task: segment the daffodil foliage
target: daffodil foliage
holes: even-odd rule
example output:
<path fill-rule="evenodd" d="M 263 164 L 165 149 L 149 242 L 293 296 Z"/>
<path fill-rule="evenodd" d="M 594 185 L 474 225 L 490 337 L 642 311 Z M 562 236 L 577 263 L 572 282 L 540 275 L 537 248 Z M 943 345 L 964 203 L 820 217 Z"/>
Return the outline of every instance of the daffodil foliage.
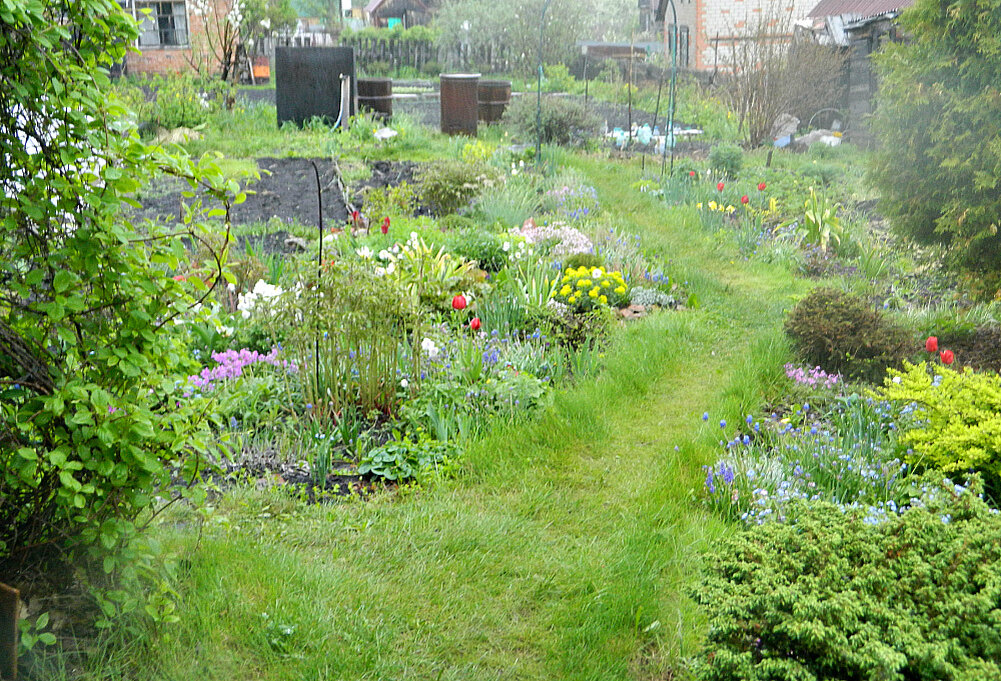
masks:
<path fill-rule="evenodd" d="M 196 479 L 209 444 L 202 404 L 177 399 L 182 354 L 174 336 L 175 323 L 211 286 L 221 284 L 225 247 L 214 255 L 204 278 L 180 282 L 170 277 L 183 251 L 182 240 L 207 240 L 199 216 L 202 195 L 221 200 L 221 215 L 240 197 L 237 183 L 223 179 L 217 167 L 142 144 L 129 111 L 110 97 L 108 71 L 137 36 L 135 23 L 114 0 L 0 0 L 0 247 L 0 574 L 14 581 L 21 570 L 68 559 L 99 558 L 105 572 L 136 564 L 126 549 L 137 529 L 136 519 L 153 507 L 156 497 L 170 498 L 169 484 Z M 147 178 L 164 170 L 190 182 L 194 207 L 176 232 L 130 223 L 122 214 L 123 206 Z"/>

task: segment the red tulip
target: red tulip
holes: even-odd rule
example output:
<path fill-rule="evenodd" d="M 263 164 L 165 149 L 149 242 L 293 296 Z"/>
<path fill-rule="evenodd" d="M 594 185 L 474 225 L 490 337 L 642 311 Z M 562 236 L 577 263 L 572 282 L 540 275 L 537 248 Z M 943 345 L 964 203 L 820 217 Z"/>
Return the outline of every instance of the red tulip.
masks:
<path fill-rule="evenodd" d="M 381 230 L 384 235 L 388 233 L 390 226 L 390 217 L 385 217 L 382 222 L 381 226 Z"/>
<path fill-rule="evenodd" d="M 181 281 L 185 281 L 185 276 L 180 274 L 173 276 L 173 280 L 180 282 Z"/>
<path fill-rule="evenodd" d="M 478 331 L 481 327 L 481 322 L 478 317 L 474 317 L 470 322 L 470 328 L 474 331 Z"/>
<path fill-rule="evenodd" d="M 740 200 L 742 204 L 746 204 L 745 205 L 749 203 L 749 199 L 747 195 L 743 195 Z"/>
<path fill-rule="evenodd" d="M 940 353 L 940 358 L 943 364 L 948 365 L 952 364 L 954 361 L 954 353 L 950 350 L 945 350 Z"/>
<path fill-rule="evenodd" d="M 717 187 L 718 191 L 722 192 L 723 191 L 725 186 L 724 182 L 720 181 L 719 183 L 718 181 Z"/>
<path fill-rule="evenodd" d="M 360 215 L 359 211 L 355 210 L 351 212 L 351 217 L 352 221 L 357 222 L 359 219 Z"/>
<path fill-rule="evenodd" d="M 767 186 L 765 182 L 760 182 L 757 187 L 759 191 L 763 191 L 766 189 L 766 185 Z"/>
<path fill-rule="evenodd" d="M 466 299 L 463 295 L 459 294 L 454 297 L 452 301 L 452 305 L 453 309 L 458 310 L 462 310 L 467 307 L 467 303 Z"/>
<path fill-rule="evenodd" d="M 929 336 L 926 341 L 925 346 L 926 351 L 930 353 L 934 353 L 938 351 L 938 341 L 937 337 L 933 336 Z"/>
<path fill-rule="evenodd" d="M 693 170 L 689 172 L 690 177 L 694 178 L 695 176 L 696 178 L 696 172 Z"/>

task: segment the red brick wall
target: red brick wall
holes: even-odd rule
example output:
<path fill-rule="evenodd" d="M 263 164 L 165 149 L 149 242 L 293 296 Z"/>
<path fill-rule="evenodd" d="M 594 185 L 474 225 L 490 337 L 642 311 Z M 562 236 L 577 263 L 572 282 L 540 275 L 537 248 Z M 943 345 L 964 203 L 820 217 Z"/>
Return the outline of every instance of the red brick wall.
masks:
<path fill-rule="evenodd" d="M 191 72 L 196 71 L 192 64 L 192 42 L 203 47 L 205 42 L 206 23 L 204 18 L 193 13 L 190 0 L 186 3 L 188 26 L 189 45 L 182 47 L 139 47 L 137 52 L 130 52 L 127 57 L 127 73 L 131 75 L 152 74 L 164 75 Z M 231 0 L 214 0 L 216 13 L 223 18 L 231 5 Z"/>

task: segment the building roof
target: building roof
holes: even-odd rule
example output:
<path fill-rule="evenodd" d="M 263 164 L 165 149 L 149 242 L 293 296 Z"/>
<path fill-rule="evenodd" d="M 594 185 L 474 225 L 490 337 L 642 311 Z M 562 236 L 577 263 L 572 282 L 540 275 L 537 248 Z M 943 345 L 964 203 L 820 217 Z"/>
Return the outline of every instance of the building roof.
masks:
<path fill-rule="evenodd" d="M 861 19 L 899 11 L 914 4 L 914 0 L 821 0 L 817 6 L 807 15 L 811 17 L 820 17 L 844 15 L 852 15 Z"/>

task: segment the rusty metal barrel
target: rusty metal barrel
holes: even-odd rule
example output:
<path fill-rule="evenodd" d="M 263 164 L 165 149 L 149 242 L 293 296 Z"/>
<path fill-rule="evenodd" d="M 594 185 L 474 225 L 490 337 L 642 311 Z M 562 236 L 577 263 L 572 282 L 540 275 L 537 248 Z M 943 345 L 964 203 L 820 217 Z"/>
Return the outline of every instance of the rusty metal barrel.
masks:
<path fill-rule="evenodd" d="M 359 78 L 357 82 L 358 100 L 359 108 L 366 109 L 387 118 L 391 117 L 393 112 L 392 78 Z"/>
<path fill-rule="evenodd" d="M 476 136 L 478 123 L 478 106 L 477 93 L 480 74 L 440 74 L 440 94 L 441 128 L 442 132 L 450 135 L 461 134 Z"/>
<path fill-rule="evenodd" d="M 500 121 L 511 99 L 512 86 L 511 81 L 499 80 L 480 80 L 478 86 L 478 120 L 487 123 L 494 123 Z"/>

